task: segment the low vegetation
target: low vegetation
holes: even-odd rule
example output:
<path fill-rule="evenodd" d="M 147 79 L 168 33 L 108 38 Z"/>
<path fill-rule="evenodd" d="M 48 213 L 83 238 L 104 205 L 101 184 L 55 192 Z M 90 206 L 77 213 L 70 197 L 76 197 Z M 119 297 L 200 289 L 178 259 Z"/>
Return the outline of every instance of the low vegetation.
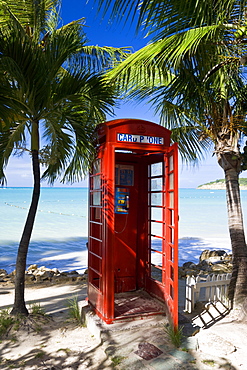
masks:
<path fill-rule="evenodd" d="M 49 320 L 48 314 L 46 316 L 45 310 L 41 307 L 39 303 L 32 303 L 30 306 L 30 315 L 27 317 L 23 315 L 11 315 L 11 309 L 6 309 L 0 310 L 0 339 L 3 339 L 9 336 L 10 331 L 11 335 L 12 341 L 14 338 L 13 332 L 17 332 L 20 328 L 27 327 L 32 330 L 36 332 L 41 332 L 41 317 L 45 318 L 45 320 Z"/>
<path fill-rule="evenodd" d="M 14 323 L 15 323 L 16 320 L 17 319 L 9 315 L 9 310 L 7 309 L 5 309 L 0 311 L 0 339 L 5 336 Z"/>
<path fill-rule="evenodd" d="M 198 188 L 199 188 L 205 185 L 207 186 L 221 184 L 219 185 L 224 184 L 225 184 L 225 179 L 217 179 L 217 180 L 203 184 L 198 186 Z M 239 185 L 242 186 L 247 186 L 247 178 L 239 178 Z"/>
<path fill-rule="evenodd" d="M 165 327 L 165 331 L 166 333 L 169 337 L 172 343 L 175 347 L 179 348 L 184 338 L 183 331 L 183 327 L 180 327 L 176 329 L 171 325 L 166 325 Z"/>
<path fill-rule="evenodd" d="M 69 317 L 77 322 L 78 325 L 83 326 L 84 326 L 83 319 L 82 321 L 81 311 L 78 302 L 78 297 L 76 296 L 71 299 L 69 299 L 67 304 L 69 311 Z"/>

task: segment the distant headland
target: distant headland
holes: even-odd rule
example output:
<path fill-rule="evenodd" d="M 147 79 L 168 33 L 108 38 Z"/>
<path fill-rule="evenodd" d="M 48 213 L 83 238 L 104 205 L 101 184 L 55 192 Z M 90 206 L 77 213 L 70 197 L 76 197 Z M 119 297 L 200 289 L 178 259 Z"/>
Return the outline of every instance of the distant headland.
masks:
<path fill-rule="evenodd" d="M 197 189 L 203 189 L 218 190 L 222 190 L 226 189 L 225 180 L 226 179 L 216 179 L 218 180 L 204 184 L 198 186 Z M 243 190 L 247 190 L 247 178 L 241 178 L 239 179 L 240 189 Z"/>

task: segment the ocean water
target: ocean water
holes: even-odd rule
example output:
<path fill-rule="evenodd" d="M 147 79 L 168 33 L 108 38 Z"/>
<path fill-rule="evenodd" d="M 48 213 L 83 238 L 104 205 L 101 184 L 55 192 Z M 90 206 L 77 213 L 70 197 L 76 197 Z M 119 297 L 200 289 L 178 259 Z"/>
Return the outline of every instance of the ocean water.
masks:
<path fill-rule="evenodd" d="M 87 250 L 86 246 L 88 225 L 87 224 L 88 214 L 88 205 L 87 201 L 88 195 L 88 189 L 84 188 L 42 188 L 39 205 L 29 249 L 27 261 L 27 265 L 36 263 L 40 266 L 43 265 L 49 268 L 57 268 L 62 271 L 67 271 L 76 270 L 80 272 L 84 271 L 87 267 Z M 0 229 L 1 233 L 0 240 L 0 268 L 4 268 L 9 272 L 15 268 L 16 253 L 26 218 L 32 193 L 32 188 L 0 188 L 0 204 L 1 224 Z"/>
<path fill-rule="evenodd" d="M 88 188 L 42 188 L 39 206 L 28 254 L 27 265 L 36 263 L 51 268 L 57 267 L 61 271 L 67 271 L 76 270 L 82 273 L 87 267 L 87 250 L 86 246 L 88 227 Z M 225 190 L 213 190 L 179 189 L 179 266 L 188 260 L 197 263 L 202 251 L 206 249 L 223 249 L 229 253 L 231 249 L 228 229 Z M 0 188 L 0 212 L 1 216 L 0 237 L 0 268 L 4 268 L 9 272 L 15 268 L 15 262 L 18 245 L 27 214 L 32 192 L 32 188 Z M 247 191 L 241 191 L 243 211 L 247 210 Z"/>

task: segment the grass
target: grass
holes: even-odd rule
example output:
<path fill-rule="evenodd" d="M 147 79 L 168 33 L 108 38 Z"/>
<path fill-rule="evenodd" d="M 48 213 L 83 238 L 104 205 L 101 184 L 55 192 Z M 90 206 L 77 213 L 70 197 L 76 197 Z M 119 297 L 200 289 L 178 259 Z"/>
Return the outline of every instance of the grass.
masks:
<path fill-rule="evenodd" d="M 126 358 L 122 356 L 114 356 L 116 357 L 112 357 L 111 360 L 113 364 L 114 367 L 120 364 L 123 360 L 124 359 Z"/>
<path fill-rule="evenodd" d="M 171 341 L 175 347 L 179 348 L 184 338 L 183 331 L 183 327 L 182 327 L 175 329 L 174 328 L 172 325 L 167 325 L 169 326 L 165 326 L 165 330 Z"/>
<path fill-rule="evenodd" d="M 70 318 L 75 320 L 80 326 L 84 326 L 84 324 L 82 321 L 82 319 L 80 309 L 78 302 L 78 298 L 77 296 L 73 297 L 73 298 L 68 300 L 68 304 L 67 305 L 69 309 L 69 316 Z"/>
<path fill-rule="evenodd" d="M 62 351 L 66 353 L 66 354 L 68 357 L 71 351 L 69 348 L 61 348 L 57 350 L 59 351 L 57 352 L 62 352 Z"/>
<path fill-rule="evenodd" d="M 7 335 L 10 330 L 18 331 L 22 325 L 27 325 L 30 327 L 30 324 L 36 332 L 39 332 L 43 329 L 40 325 L 40 318 L 39 320 L 39 324 L 36 323 L 37 319 L 34 318 L 41 315 L 44 317 L 46 316 L 45 311 L 40 305 L 39 303 L 34 303 L 32 304 L 31 304 L 29 309 L 30 313 L 29 319 L 25 316 L 20 315 L 12 316 L 10 313 L 10 309 L 4 309 L 0 311 L 0 338 L 2 338 Z M 11 340 L 15 341 L 16 339 L 13 337 Z M 31 319 L 31 315 L 35 317 Z"/>
<path fill-rule="evenodd" d="M 206 364 L 210 366 L 214 367 L 215 363 L 215 361 L 213 360 L 205 360 L 201 361 L 205 364 Z"/>
<path fill-rule="evenodd" d="M 12 326 L 15 322 L 16 320 L 15 318 L 10 316 L 9 311 L 9 309 L 5 309 L 0 311 L 0 338 L 4 336 Z"/>
<path fill-rule="evenodd" d="M 44 357 L 45 356 L 45 352 L 41 351 L 37 353 L 36 353 L 34 357 L 36 359 L 40 359 Z"/>
<path fill-rule="evenodd" d="M 32 303 L 30 306 L 30 314 L 35 315 L 40 315 L 44 316 L 46 315 L 45 310 L 41 307 L 39 303 Z"/>

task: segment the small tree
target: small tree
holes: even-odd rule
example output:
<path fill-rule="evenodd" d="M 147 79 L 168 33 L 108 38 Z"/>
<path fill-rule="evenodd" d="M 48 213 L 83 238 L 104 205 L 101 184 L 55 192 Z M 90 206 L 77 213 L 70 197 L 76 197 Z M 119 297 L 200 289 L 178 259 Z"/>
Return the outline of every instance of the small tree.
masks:
<path fill-rule="evenodd" d="M 72 22 L 60 28 L 56 28 L 60 17 L 57 11 L 60 1 L 41 0 L 34 2 L 30 0 L 18 2 L 0 3 L 0 76 L 4 92 L 0 98 L 0 178 L 3 184 L 5 180 L 4 170 L 11 154 L 19 153 L 24 150 L 29 152 L 32 161 L 34 185 L 31 203 L 18 250 L 16 265 L 15 288 L 15 298 L 12 314 L 28 314 L 24 298 L 25 272 L 28 249 L 39 201 L 41 176 L 40 169 L 41 162 L 47 167 L 42 177 L 52 183 L 58 178 L 71 182 L 81 179 L 87 171 L 94 155 L 94 135 L 95 125 L 105 119 L 105 114 L 110 112 L 114 104 L 114 89 L 104 81 L 99 73 L 99 69 L 104 68 L 125 56 L 125 51 L 121 49 L 90 47 L 85 46 L 86 39 L 83 30 L 83 19 Z M 44 148 L 40 147 L 43 142 Z"/>

